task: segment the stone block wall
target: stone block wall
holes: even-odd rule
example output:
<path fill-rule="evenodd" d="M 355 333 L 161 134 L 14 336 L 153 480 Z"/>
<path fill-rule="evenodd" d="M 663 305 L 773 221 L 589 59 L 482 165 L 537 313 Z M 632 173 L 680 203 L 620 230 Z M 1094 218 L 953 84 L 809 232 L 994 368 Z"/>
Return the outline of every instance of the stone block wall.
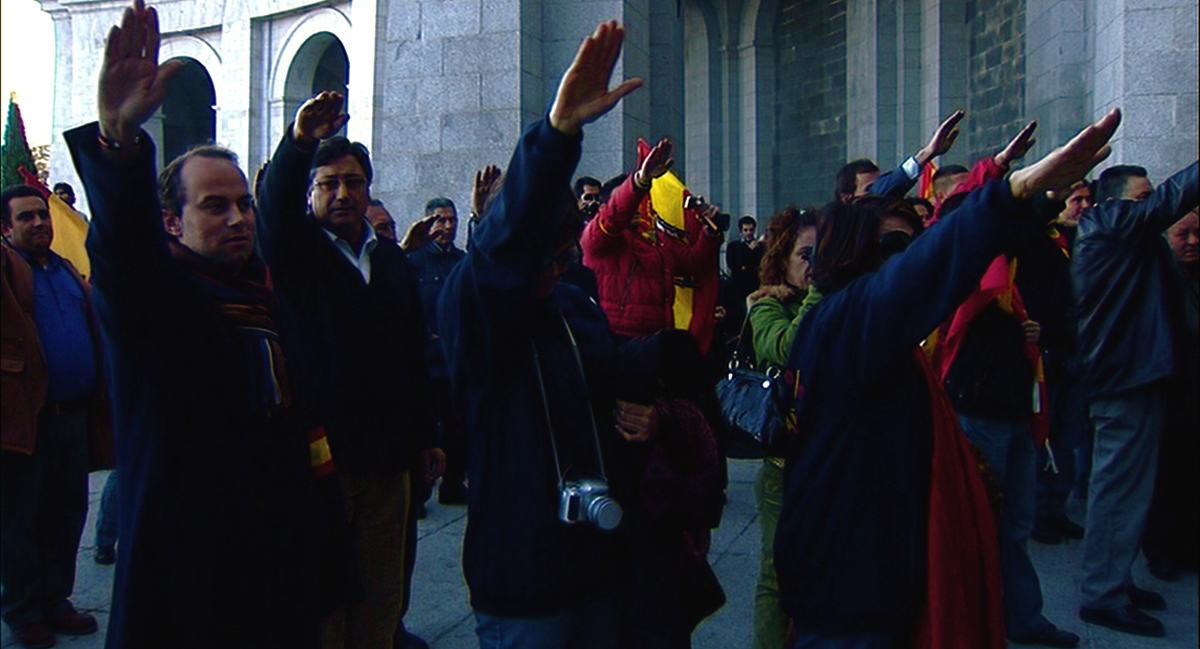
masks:
<path fill-rule="evenodd" d="M 1016 134 L 1025 123 L 1025 0 L 987 0 L 968 5 L 969 27 L 969 44 L 967 116 L 962 139 L 948 157 L 948 161 L 969 165 L 979 158 L 993 154 Z"/>
<path fill-rule="evenodd" d="M 775 155 L 776 189 L 776 209 L 791 203 L 821 205 L 832 198 L 833 179 L 839 167 L 847 161 L 846 0 L 826 0 L 819 2 L 788 0 L 779 3 L 776 39 L 778 56 L 777 73 L 777 145 Z"/>

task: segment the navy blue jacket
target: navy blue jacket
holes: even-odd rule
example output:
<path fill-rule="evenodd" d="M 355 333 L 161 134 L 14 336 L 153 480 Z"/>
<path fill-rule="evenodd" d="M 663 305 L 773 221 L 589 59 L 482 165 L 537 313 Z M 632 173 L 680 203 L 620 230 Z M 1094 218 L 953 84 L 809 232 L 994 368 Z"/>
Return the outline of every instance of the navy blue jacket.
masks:
<path fill-rule="evenodd" d="M 416 267 L 418 286 L 427 328 L 429 334 L 437 334 L 437 303 L 446 279 L 453 268 L 465 255 L 464 251 L 452 245 L 445 251 L 437 242 L 431 241 L 424 246 L 408 254 L 408 260 Z M 444 360 L 441 354 L 441 344 L 429 344 L 428 354 L 430 376 L 442 380 L 445 376 Z"/>
<path fill-rule="evenodd" d="M 1120 200 L 1107 201 L 1088 210 L 1079 222 L 1072 269 L 1079 305 L 1079 354 L 1085 368 L 1085 382 L 1090 398 L 1104 398 L 1172 376 L 1176 372 L 1177 338 L 1181 333 L 1184 294 L 1171 249 L 1162 234 L 1197 205 L 1197 163 L 1193 163 L 1161 184 L 1147 200 L 1139 202 Z"/>
<path fill-rule="evenodd" d="M 790 359 L 806 391 L 798 412 L 799 438 L 787 458 L 782 508 L 775 539 L 775 561 L 784 609 L 803 632 L 843 635 L 911 629 L 925 597 L 927 525 L 932 441 L 932 413 L 926 381 L 911 353 L 974 288 L 993 259 L 1027 233 L 1030 210 L 1012 198 L 1007 182 L 994 182 L 971 194 L 962 208 L 914 241 L 907 251 L 890 259 L 879 271 L 862 276 L 825 298 L 801 321 Z"/>
<path fill-rule="evenodd" d="M 518 617 L 553 614 L 615 586 L 615 535 L 584 524 L 568 525 L 558 520 L 559 492 L 544 403 L 548 404 L 561 457 L 574 474 L 595 474 L 598 469 L 588 406 L 594 406 L 603 445 L 612 443 L 611 400 L 604 392 L 615 354 L 604 312 L 577 288 L 559 281 L 548 300 L 536 297 L 538 284 L 563 219 L 565 193 L 554 188 L 567 187 L 580 155 L 580 139 L 555 131 L 544 118 L 526 128 L 508 165 L 501 193 L 473 233 L 466 258 L 450 274 L 439 303 L 439 323 L 456 407 L 465 413 L 469 449 L 469 510 L 461 560 L 473 607 L 487 614 Z M 587 378 L 581 375 L 562 321 L 564 317 L 578 345 Z M 536 347 L 546 395 L 541 393 L 533 354 Z M 610 480 L 620 463 L 608 455 Z"/>
<path fill-rule="evenodd" d="M 108 164 L 99 146 L 94 122 L 64 134 L 94 215 L 86 243 L 92 266 L 95 310 L 103 334 L 106 377 L 112 403 L 117 455 L 121 553 L 113 589 L 113 606 L 106 643 L 107 648 L 162 647 L 166 637 L 172 647 L 320 647 L 320 617 L 317 587 L 320 525 L 304 424 L 284 415 L 268 417 L 249 404 L 251 359 L 244 341 L 193 277 L 172 261 L 162 223 L 151 144 L 145 144 L 127 168 Z"/>
<path fill-rule="evenodd" d="M 869 189 L 869 194 L 902 200 L 908 192 L 917 184 L 919 178 L 910 178 L 903 168 L 903 163 L 896 168 L 880 174 Z"/>
<path fill-rule="evenodd" d="M 387 475 L 407 469 L 416 452 L 432 446 L 435 425 L 429 397 L 429 378 L 426 362 L 427 334 L 414 268 L 398 245 L 378 245 L 370 252 L 371 280 L 368 284 L 337 248 L 306 207 L 306 193 L 313 153 L 300 150 L 292 141 L 289 129 L 273 155 L 260 191 L 258 229 L 263 256 L 271 267 L 277 291 L 299 320 L 296 345 L 307 392 L 322 396 L 321 411 L 335 465 L 341 473 L 364 474 L 375 469 Z"/>

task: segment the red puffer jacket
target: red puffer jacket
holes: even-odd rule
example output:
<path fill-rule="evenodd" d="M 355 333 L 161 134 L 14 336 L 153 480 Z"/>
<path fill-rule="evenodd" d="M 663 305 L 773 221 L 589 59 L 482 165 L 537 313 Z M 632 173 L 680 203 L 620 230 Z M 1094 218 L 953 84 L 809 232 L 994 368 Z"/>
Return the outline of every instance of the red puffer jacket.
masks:
<path fill-rule="evenodd" d="M 646 193 L 635 186 L 631 175 L 617 188 L 584 230 L 581 241 L 584 264 L 596 273 L 600 303 L 608 318 L 613 332 L 620 335 L 635 337 L 651 334 L 666 328 L 673 328 L 674 277 L 703 275 L 706 267 L 716 264 L 722 239 L 705 231 L 686 244 L 656 233 L 655 238 L 647 239 L 638 232 L 635 219 L 639 205 Z"/>

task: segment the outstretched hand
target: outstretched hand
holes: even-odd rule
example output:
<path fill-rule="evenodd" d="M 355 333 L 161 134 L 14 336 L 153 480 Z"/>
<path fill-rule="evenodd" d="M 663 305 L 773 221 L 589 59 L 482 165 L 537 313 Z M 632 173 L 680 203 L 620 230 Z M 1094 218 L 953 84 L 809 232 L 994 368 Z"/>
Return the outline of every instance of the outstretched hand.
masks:
<path fill-rule="evenodd" d="M 613 90 L 608 88 L 613 69 L 620 54 L 624 37 L 624 29 L 615 21 L 608 21 L 600 24 L 594 33 L 587 37 L 581 45 L 571 65 L 560 80 L 554 103 L 550 111 L 549 120 L 552 127 L 566 135 L 577 135 L 584 124 L 592 122 L 611 110 L 620 99 L 637 89 L 643 83 L 640 78 L 629 79 Z"/>
<path fill-rule="evenodd" d="M 475 177 L 472 195 L 472 210 L 476 218 L 483 218 L 485 206 L 493 184 L 501 176 L 501 171 L 499 167 L 495 165 L 487 165 L 485 168 L 476 172 Z"/>
<path fill-rule="evenodd" d="M 98 87 L 98 109 L 101 135 L 121 145 L 132 145 L 140 128 L 156 111 L 164 99 L 168 81 L 183 65 L 183 61 L 170 61 L 160 66 L 158 60 L 160 39 L 158 17 L 154 8 L 147 8 L 142 0 L 136 0 L 132 7 L 126 9 L 120 26 L 113 26 L 108 34 Z"/>
<path fill-rule="evenodd" d="M 1011 140 L 1005 148 L 994 156 L 994 161 L 1001 167 L 1007 169 L 1012 163 L 1024 157 L 1037 141 L 1033 136 L 1038 125 L 1037 121 L 1033 120 L 1021 130 L 1019 134 Z"/>
<path fill-rule="evenodd" d="M 1065 188 L 1081 179 L 1095 166 L 1105 159 L 1112 152 L 1108 144 L 1120 123 L 1121 114 L 1119 109 L 1113 109 L 1100 120 L 1084 129 L 1070 141 L 1032 165 L 1014 172 L 1008 179 L 1012 193 L 1017 199 L 1031 199 L 1040 192 Z"/>
<path fill-rule="evenodd" d="M 943 122 L 939 126 L 925 147 L 920 150 L 916 156 L 918 164 L 924 165 L 934 158 L 950 151 L 960 133 L 958 126 L 965 116 L 965 111 L 957 110 Z"/>
<path fill-rule="evenodd" d="M 335 91 L 324 91 L 306 101 L 298 110 L 292 126 L 292 135 L 296 143 L 307 148 L 315 145 L 317 141 L 329 138 L 344 126 L 349 119 L 349 115 L 343 113 L 344 95 Z"/>
<path fill-rule="evenodd" d="M 675 161 L 671 156 L 674 147 L 668 138 L 662 138 L 651 150 L 636 173 L 635 183 L 646 188 L 652 180 L 661 176 L 671 169 Z"/>

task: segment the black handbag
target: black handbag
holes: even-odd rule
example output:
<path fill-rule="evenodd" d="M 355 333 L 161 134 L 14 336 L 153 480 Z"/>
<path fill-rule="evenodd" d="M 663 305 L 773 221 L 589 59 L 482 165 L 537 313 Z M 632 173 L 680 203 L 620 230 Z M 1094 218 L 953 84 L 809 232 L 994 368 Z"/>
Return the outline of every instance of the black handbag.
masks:
<path fill-rule="evenodd" d="M 739 340 L 729 364 L 729 370 L 725 377 L 718 382 L 716 389 L 722 416 L 733 431 L 754 443 L 768 455 L 778 455 L 786 432 L 785 420 L 787 391 L 782 375 L 777 368 L 769 367 L 764 371 L 755 368 L 751 358 L 752 352 L 745 352 L 746 330 L 749 319 L 748 315 L 739 335 Z"/>

